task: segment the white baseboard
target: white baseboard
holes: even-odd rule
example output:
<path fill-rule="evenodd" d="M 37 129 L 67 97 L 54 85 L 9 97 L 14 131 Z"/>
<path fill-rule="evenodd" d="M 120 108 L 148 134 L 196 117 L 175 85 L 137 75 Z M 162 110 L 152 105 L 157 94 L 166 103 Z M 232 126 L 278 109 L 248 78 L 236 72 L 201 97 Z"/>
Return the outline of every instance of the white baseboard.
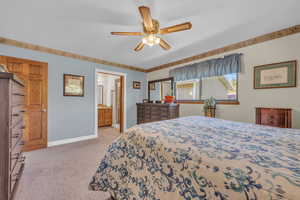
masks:
<path fill-rule="evenodd" d="M 98 137 L 98 136 L 94 134 L 94 135 L 83 136 L 79 137 L 66 139 L 60 140 L 49 142 L 48 143 L 48 147 L 56 146 L 66 144 L 82 141 L 87 140 L 94 139 Z"/>

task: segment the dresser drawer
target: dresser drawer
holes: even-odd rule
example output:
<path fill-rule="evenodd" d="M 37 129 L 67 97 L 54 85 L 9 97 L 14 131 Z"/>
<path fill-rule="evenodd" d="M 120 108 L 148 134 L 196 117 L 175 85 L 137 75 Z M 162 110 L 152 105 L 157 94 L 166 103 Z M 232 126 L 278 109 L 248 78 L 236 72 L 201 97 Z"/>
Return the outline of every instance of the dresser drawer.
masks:
<path fill-rule="evenodd" d="M 14 188 L 20 179 L 22 175 L 24 166 L 25 157 L 23 156 L 21 156 L 18 160 L 15 166 L 10 175 L 11 184 L 10 185 L 10 191 L 13 192 Z"/>
<path fill-rule="evenodd" d="M 160 110 L 162 114 L 163 113 L 168 114 L 169 109 L 164 107 L 163 106 Z"/>
<path fill-rule="evenodd" d="M 151 110 L 149 109 L 150 110 L 145 110 L 144 113 L 146 115 L 151 115 Z"/>
<path fill-rule="evenodd" d="M 144 112 L 140 111 L 138 111 L 137 114 L 139 116 L 143 116 L 144 114 Z"/>
<path fill-rule="evenodd" d="M 24 145 L 24 143 L 21 138 L 21 140 L 19 140 L 15 146 L 10 152 L 10 169 L 12 172 L 17 162 L 20 158 L 21 156 L 22 158 L 22 149 Z"/>
<path fill-rule="evenodd" d="M 17 106 L 13 106 L 12 109 L 11 125 L 11 127 L 15 127 L 17 125 L 22 121 L 24 113 L 25 113 L 25 110 L 23 105 L 15 105 Z"/>
<path fill-rule="evenodd" d="M 280 121 L 280 117 L 278 112 L 271 111 L 269 112 L 262 112 L 261 115 L 261 124 L 264 125 L 277 126 L 281 124 Z"/>
<path fill-rule="evenodd" d="M 24 95 L 25 93 L 25 88 L 17 83 L 13 82 L 12 85 L 12 94 L 15 95 Z"/>
<path fill-rule="evenodd" d="M 25 104 L 23 104 L 19 105 L 21 104 L 13 106 L 12 107 L 12 114 L 20 114 L 18 113 L 24 114 L 25 112 Z"/>
<path fill-rule="evenodd" d="M 23 132 L 25 127 L 24 127 L 23 123 L 20 123 L 20 124 L 14 127 L 11 132 L 11 149 L 13 149 L 19 141 L 20 140 L 21 140 L 23 136 Z"/>
<path fill-rule="evenodd" d="M 169 104 L 149 103 L 137 103 L 137 120 L 138 124 L 143 123 L 152 122 L 174 118 L 179 117 L 179 104 Z"/>
<path fill-rule="evenodd" d="M 145 106 L 143 109 L 146 111 L 149 111 L 153 108 L 150 106 Z"/>
<path fill-rule="evenodd" d="M 25 103 L 25 96 L 23 95 L 12 95 L 12 105 L 24 105 Z"/>
<path fill-rule="evenodd" d="M 12 130 L 12 135 L 16 133 L 19 133 L 19 131 L 22 135 L 24 130 L 25 130 L 25 126 L 24 119 L 21 118 L 20 121 L 15 124 L 16 125 L 11 128 Z"/>
<path fill-rule="evenodd" d="M 259 124 L 264 125 L 277 127 L 284 128 L 291 128 L 291 109 L 273 108 L 256 108 L 256 123 Z"/>

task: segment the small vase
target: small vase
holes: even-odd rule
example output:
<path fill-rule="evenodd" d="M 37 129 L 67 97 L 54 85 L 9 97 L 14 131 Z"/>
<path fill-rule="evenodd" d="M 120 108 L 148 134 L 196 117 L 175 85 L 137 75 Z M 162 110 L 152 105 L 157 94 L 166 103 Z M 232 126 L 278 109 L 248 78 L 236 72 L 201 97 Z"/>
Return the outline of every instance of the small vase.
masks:
<path fill-rule="evenodd" d="M 174 96 L 165 96 L 165 102 L 168 103 L 173 103 L 174 101 Z"/>

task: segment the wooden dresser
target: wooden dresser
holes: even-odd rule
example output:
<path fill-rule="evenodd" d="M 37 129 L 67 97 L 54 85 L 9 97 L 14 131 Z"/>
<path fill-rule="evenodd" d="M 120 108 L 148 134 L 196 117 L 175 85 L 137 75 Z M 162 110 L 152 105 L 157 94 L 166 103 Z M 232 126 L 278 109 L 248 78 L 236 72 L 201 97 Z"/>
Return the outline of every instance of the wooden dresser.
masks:
<path fill-rule="evenodd" d="M 25 129 L 24 125 L 23 116 L 25 103 L 24 86 L 22 82 L 16 78 L 13 74 L 0 72 L 0 141 L 0 200 L 8 200 L 12 199 L 23 171 L 25 158 L 22 153 L 22 148 L 24 144 L 22 138 L 24 129 Z"/>
<path fill-rule="evenodd" d="M 105 106 L 101 105 L 98 105 L 98 127 L 112 126 L 112 107 Z"/>
<path fill-rule="evenodd" d="M 179 104 L 169 104 L 149 103 L 137 103 L 137 124 L 145 123 L 171 119 L 180 117 L 179 116 Z"/>
<path fill-rule="evenodd" d="M 292 109 L 280 108 L 267 108 L 259 107 L 257 108 L 256 109 L 256 124 L 266 125 L 271 126 L 283 128 L 291 128 L 292 126 Z"/>

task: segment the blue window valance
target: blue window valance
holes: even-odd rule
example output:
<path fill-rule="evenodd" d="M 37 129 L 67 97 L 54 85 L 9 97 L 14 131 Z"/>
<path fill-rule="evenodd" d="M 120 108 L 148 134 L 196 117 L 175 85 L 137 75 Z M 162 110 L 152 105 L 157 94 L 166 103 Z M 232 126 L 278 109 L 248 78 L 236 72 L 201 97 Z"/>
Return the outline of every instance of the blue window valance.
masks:
<path fill-rule="evenodd" d="M 242 54 L 232 54 L 221 58 L 213 59 L 181 67 L 177 68 L 171 69 L 169 73 L 171 78 L 173 76 L 175 81 L 181 81 L 195 79 L 200 79 L 206 77 L 220 76 L 228 74 L 237 73 L 241 72 L 241 58 Z"/>

